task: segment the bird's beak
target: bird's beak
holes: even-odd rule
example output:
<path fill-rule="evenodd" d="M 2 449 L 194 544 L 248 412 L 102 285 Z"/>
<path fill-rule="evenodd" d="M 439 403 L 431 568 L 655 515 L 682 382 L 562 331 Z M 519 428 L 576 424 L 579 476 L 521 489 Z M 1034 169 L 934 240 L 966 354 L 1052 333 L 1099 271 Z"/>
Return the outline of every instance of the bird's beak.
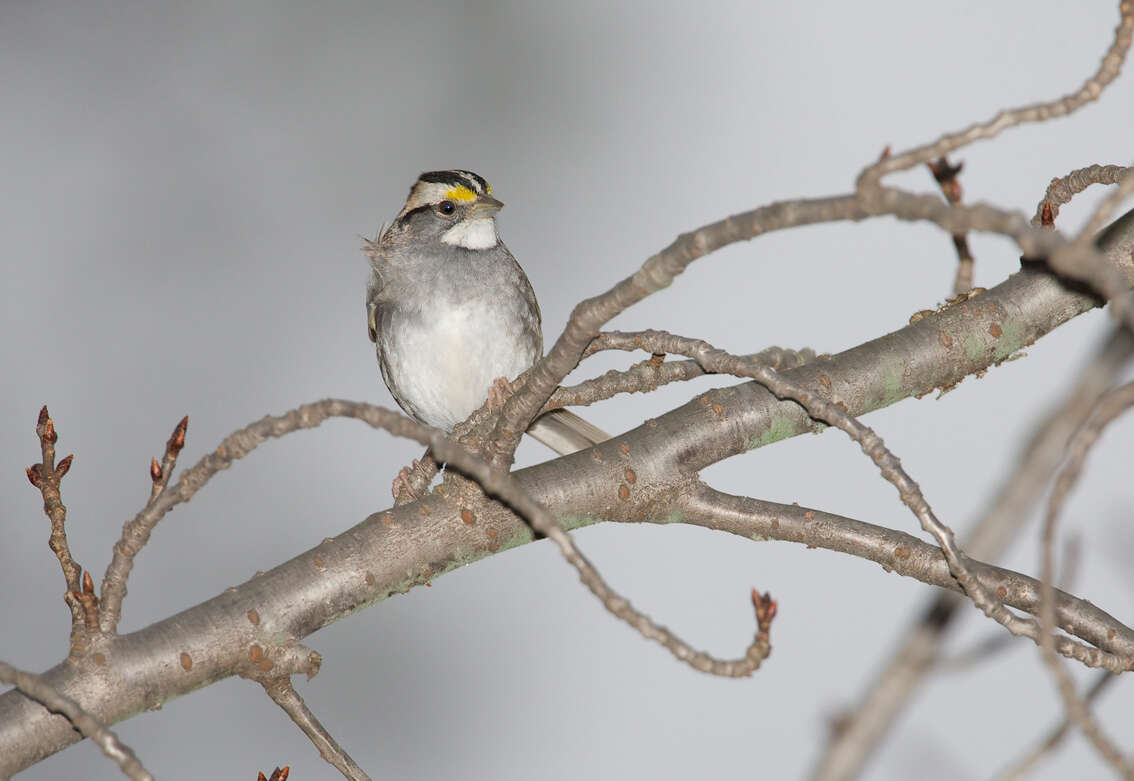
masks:
<path fill-rule="evenodd" d="M 481 195 L 470 209 L 470 216 L 475 217 L 490 217 L 496 214 L 502 208 L 504 204 L 495 198 L 487 195 Z"/>

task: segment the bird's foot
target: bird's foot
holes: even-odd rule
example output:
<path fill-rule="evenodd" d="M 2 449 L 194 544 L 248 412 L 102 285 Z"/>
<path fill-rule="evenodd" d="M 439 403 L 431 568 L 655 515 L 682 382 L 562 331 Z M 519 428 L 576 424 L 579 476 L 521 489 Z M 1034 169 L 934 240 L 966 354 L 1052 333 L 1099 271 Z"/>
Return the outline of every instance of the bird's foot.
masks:
<path fill-rule="evenodd" d="M 421 472 L 421 463 L 415 458 L 411 466 L 403 467 L 396 476 L 391 487 L 395 505 L 400 505 L 416 501 L 421 498 L 412 479 L 414 472 Z"/>
<path fill-rule="evenodd" d="M 507 378 L 502 376 L 494 380 L 492 385 L 489 390 L 487 399 L 488 409 L 494 412 L 500 410 L 509 396 L 513 395 L 514 387 Z"/>

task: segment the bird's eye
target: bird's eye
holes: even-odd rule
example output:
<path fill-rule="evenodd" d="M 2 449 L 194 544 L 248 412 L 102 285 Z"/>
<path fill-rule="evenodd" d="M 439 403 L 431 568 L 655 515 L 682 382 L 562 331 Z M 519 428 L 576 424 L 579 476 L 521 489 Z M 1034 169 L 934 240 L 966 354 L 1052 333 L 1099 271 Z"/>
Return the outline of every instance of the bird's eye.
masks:
<path fill-rule="evenodd" d="M 448 200 L 443 200 L 438 204 L 438 209 L 442 214 L 449 215 L 455 211 L 455 206 L 453 202 Z"/>

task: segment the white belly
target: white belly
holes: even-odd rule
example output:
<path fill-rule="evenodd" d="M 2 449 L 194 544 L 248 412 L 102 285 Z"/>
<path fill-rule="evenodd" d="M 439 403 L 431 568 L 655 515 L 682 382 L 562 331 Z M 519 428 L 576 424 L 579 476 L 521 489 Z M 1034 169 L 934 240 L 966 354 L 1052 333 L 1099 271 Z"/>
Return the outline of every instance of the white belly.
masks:
<path fill-rule="evenodd" d="M 383 357 L 387 383 L 410 413 L 427 424 L 449 430 L 483 404 L 494 381 L 501 376 L 511 380 L 530 367 L 537 357 L 531 339 L 522 334 L 522 324 L 482 300 L 450 307 L 438 316 L 423 322 L 417 315 L 393 315 L 387 332 L 388 346 Z"/>

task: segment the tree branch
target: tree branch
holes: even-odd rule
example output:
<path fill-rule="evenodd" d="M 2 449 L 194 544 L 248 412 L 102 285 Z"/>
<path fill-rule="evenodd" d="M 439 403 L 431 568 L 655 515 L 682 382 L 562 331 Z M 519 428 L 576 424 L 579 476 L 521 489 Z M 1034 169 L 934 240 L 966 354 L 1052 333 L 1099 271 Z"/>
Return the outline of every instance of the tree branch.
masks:
<path fill-rule="evenodd" d="M 1070 732 L 1073 725 L 1072 719 L 1068 715 L 1059 726 L 1054 729 L 1036 746 L 1001 774 L 997 777 L 1002 781 L 1020 781 L 1046 757 L 1052 753 L 1063 741 Z M 1098 674 L 1095 680 L 1083 696 L 1084 703 L 1092 703 L 1118 677 L 1108 672 L 1103 672 Z"/>
<path fill-rule="evenodd" d="M 1067 712 L 1068 719 L 1080 728 L 1106 762 L 1125 778 L 1134 778 L 1134 765 L 1114 744 L 1091 713 L 1085 700 L 1079 696 L 1073 680 L 1055 654 L 1055 647 L 1060 638 L 1055 634 L 1054 601 L 1054 543 L 1056 522 L 1069 493 L 1081 474 L 1088 453 L 1106 427 L 1134 404 L 1134 383 L 1128 383 L 1104 394 L 1099 398 L 1088 420 L 1067 445 L 1068 459 L 1057 477 L 1049 501 L 1042 534 L 1041 595 L 1040 623 L 1041 627 L 1040 645 L 1042 658 L 1054 677 Z"/>
<path fill-rule="evenodd" d="M 262 680 L 261 682 L 266 692 L 307 736 L 319 751 L 321 757 L 341 772 L 345 778 L 355 781 L 371 781 L 370 778 L 335 740 L 310 710 L 304 701 L 294 689 L 288 676 Z"/>
<path fill-rule="evenodd" d="M 1012 460 L 1018 466 L 1005 478 L 983 516 L 974 523 L 965 547 L 974 558 L 997 560 L 1041 500 L 1047 484 L 1063 457 L 1067 442 L 1089 414 L 1099 396 L 1110 387 L 1134 354 L 1134 339 L 1129 330 L 1118 325 L 1085 368 L 1075 373 L 1076 383 L 1061 404 L 1035 422 L 1031 436 L 1018 458 Z M 855 777 L 888 732 L 938 658 L 944 635 L 953 626 L 963 599 L 951 592 L 933 597 L 898 643 L 894 652 L 826 748 L 812 771 L 816 779 L 847 779 Z"/>
<path fill-rule="evenodd" d="M 1116 184 L 1129 168 L 1125 166 L 1096 164 L 1074 170 L 1063 177 L 1052 179 L 1043 197 L 1038 204 L 1036 213 L 1032 220 L 1032 225 L 1043 225 L 1045 218 L 1052 222 L 1059 215 L 1060 207 L 1070 202 L 1075 196 L 1093 184 Z"/>
<path fill-rule="evenodd" d="M 931 161 L 927 164 L 948 203 L 959 204 L 962 198 L 962 190 L 958 177 L 964 163 L 951 165 L 945 156 L 935 161 Z M 968 243 L 967 235 L 963 233 L 955 233 L 952 237 L 958 260 L 958 264 L 953 289 L 954 296 L 966 293 L 973 288 L 974 270 L 975 262 Z"/>
<path fill-rule="evenodd" d="M 74 560 L 70 551 L 66 530 L 66 508 L 61 499 L 60 487 L 62 478 L 67 474 L 73 461 L 73 453 L 55 463 L 55 447 L 58 437 L 53 420 L 45 404 L 39 413 L 35 430 L 41 451 L 41 462 L 27 467 L 26 472 L 29 482 L 42 493 L 44 512 L 51 524 L 49 547 L 56 556 L 61 566 L 65 581 L 64 599 L 72 614 L 72 643 L 80 642 L 78 637 L 87 615 L 86 605 L 82 602 L 82 567 Z"/>
<path fill-rule="evenodd" d="M 1134 4 L 1128 1 L 1120 2 L 1119 10 L 1121 17 L 1112 41 L 1099 66 L 1077 91 L 1054 100 L 1000 111 L 991 119 L 956 132 L 945 134 L 935 141 L 898 154 L 886 156 L 867 168 L 859 176 L 856 189 L 861 190 L 875 187 L 885 175 L 924 164 L 974 142 L 993 138 L 1005 130 L 1026 123 L 1040 122 L 1068 115 L 1098 98 L 1104 90 L 1118 75 L 1130 46 L 1134 27 Z"/>
<path fill-rule="evenodd" d="M 126 581 L 132 569 L 134 558 L 148 540 L 154 527 L 168 509 L 179 501 L 187 501 L 188 497 L 173 500 L 163 512 L 154 509 L 164 491 L 175 467 L 177 458 L 185 443 L 189 416 L 185 416 L 178 423 L 167 441 L 161 463 L 156 458 L 151 462 L 150 475 L 152 483 L 150 500 L 134 519 L 124 524 L 120 539 L 113 547 L 112 559 L 104 576 L 101 592 L 102 610 L 99 625 L 102 632 L 112 635 L 116 632 L 121 613 L 121 606 L 127 592 Z"/>
<path fill-rule="evenodd" d="M 153 777 L 144 767 L 131 749 L 120 741 L 115 733 L 107 728 L 73 700 L 59 693 L 39 676 L 19 670 L 0 661 L 0 682 L 12 685 L 25 696 L 49 711 L 60 713 L 85 737 L 90 738 L 107 757 L 115 761 L 124 775 L 135 781 L 153 781 Z"/>
<path fill-rule="evenodd" d="M 52 684 L 110 723 L 233 673 L 244 656 L 249 611 L 256 611 L 277 636 L 300 638 L 336 619 L 451 569 L 531 539 L 530 530 L 504 509 L 487 505 L 472 524 L 461 521 L 461 507 L 441 493 L 373 516 L 347 532 L 205 603 L 133 634 L 111 639 L 116 665 L 96 669 L 92 660 L 58 666 L 45 674 Z M 675 498 L 673 488 L 711 462 L 818 427 L 795 403 L 778 401 L 759 385 L 749 383 L 709 392 L 675 410 L 596 447 L 516 474 L 519 485 L 571 527 L 600 520 L 645 520 L 664 514 Z M 857 348 L 784 372 L 796 385 L 813 388 L 856 415 L 960 381 L 971 372 L 982 371 L 1099 302 L 1093 296 L 1067 290 L 1049 273 L 1026 270 L 987 292 Z M 0 695 L 0 771 L 11 772 L 76 740 L 70 727 L 23 709 L 22 701 Z M 211 454 L 158 497 L 151 511 L 164 514 L 183 491 L 194 492 L 201 482 L 246 451 L 244 441 L 226 441 L 219 453 Z M 761 210 L 763 228 L 777 219 L 795 224 L 843 209 L 848 216 L 861 214 L 851 198 L 774 205 Z M 1113 264 L 1129 280 L 1134 277 L 1129 247 L 1134 220 L 1132 211 L 1107 231 L 1104 245 Z M 979 206 L 949 207 L 932 198 L 925 206 L 946 222 L 959 215 L 1014 221 L 1021 218 Z M 1058 234 L 1027 228 L 1020 239 L 1030 247 L 1057 247 L 1066 243 Z M 596 309 L 600 315 L 641 291 L 631 283 Z M 656 261 L 638 273 L 647 285 L 665 281 Z M 570 360 L 577 330 L 570 328 L 558 360 Z M 1116 639 L 1102 646 L 1123 654 L 1121 625 L 1111 620 Z M 268 418 L 249 437 L 273 436 Z M 308 413 L 349 402 L 330 401 L 306 408 Z M 627 469 L 636 474 L 632 488 L 626 479 Z M 1075 617 L 1068 629 L 1075 634 L 1080 622 Z"/>

